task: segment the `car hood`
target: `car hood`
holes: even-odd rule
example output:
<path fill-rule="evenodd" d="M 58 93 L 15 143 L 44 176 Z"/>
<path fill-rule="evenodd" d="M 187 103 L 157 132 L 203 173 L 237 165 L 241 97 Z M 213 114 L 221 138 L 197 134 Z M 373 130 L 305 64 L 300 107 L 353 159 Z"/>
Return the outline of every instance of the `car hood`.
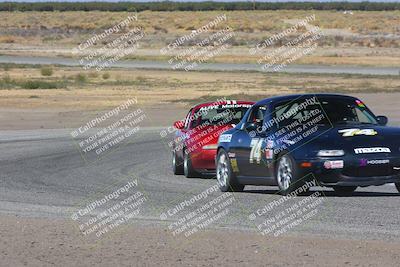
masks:
<path fill-rule="evenodd" d="M 346 126 L 326 127 L 318 127 L 318 130 L 299 141 L 293 146 L 292 150 L 296 147 L 304 146 L 307 149 L 302 149 L 303 152 L 309 156 L 316 155 L 317 151 L 324 149 L 331 150 L 341 149 L 348 153 L 355 154 L 355 149 L 360 148 L 373 148 L 382 147 L 389 148 L 392 154 L 400 155 L 400 128 L 374 125 L 344 125 Z"/>

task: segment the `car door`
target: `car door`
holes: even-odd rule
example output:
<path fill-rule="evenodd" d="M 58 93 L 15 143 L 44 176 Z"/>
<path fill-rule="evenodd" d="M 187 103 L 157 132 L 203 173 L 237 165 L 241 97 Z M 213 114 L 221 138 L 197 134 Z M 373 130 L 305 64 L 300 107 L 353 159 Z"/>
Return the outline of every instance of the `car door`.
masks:
<path fill-rule="evenodd" d="M 253 107 L 246 122 L 238 134 L 237 146 L 237 150 L 236 154 L 241 175 L 248 176 L 268 176 L 268 170 L 267 170 L 263 152 L 267 144 L 265 133 L 262 126 L 268 106 L 264 105 Z"/>

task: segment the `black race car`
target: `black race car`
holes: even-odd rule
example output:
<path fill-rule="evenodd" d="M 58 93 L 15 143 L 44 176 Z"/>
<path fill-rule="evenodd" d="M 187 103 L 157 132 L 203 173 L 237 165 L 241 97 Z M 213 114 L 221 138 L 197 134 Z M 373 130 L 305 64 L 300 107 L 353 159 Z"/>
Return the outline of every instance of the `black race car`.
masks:
<path fill-rule="evenodd" d="M 221 191 L 242 191 L 245 185 L 272 185 L 279 186 L 281 194 L 286 195 L 312 181 L 317 185 L 332 187 L 338 195 L 351 195 L 358 186 L 376 186 L 394 182 L 400 192 L 400 128 L 386 126 L 388 122 L 387 116 L 375 116 L 361 100 L 349 96 L 329 94 L 308 94 L 301 95 L 280 96 L 265 99 L 256 103 L 245 115 L 237 126 L 223 133 L 219 138 L 216 163 L 217 180 Z"/>

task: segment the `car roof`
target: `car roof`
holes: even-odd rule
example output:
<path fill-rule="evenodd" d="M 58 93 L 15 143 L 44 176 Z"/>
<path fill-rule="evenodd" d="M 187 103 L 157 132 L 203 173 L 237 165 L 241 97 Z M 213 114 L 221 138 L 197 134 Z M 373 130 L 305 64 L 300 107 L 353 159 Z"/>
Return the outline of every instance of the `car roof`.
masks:
<path fill-rule="evenodd" d="M 239 104 L 248 104 L 252 105 L 256 102 L 250 101 L 232 100 L 223 100 L 225 101 L 221 101 L 207 102 L 199 104 L 193 107 L 194 110 L 196 110 L 200 108 L 205 107 L 219 105 Z"/>
<path fill-rule="evenodd" d="M 315 94 L 294 94 L 290 95 L 276 96 L 264 99 L 257 102 L 256 101 L 256 105 L 262 105 L 274 103 L 284 101 L 288 101 L 293 100 L 298 98 L 317 97 L 330 97 L 343 98 L 347 98 L 356 99 L 356 98 L 351 96 L 339 94 L 330 94 L 322 93 L 319 93 Z"/>

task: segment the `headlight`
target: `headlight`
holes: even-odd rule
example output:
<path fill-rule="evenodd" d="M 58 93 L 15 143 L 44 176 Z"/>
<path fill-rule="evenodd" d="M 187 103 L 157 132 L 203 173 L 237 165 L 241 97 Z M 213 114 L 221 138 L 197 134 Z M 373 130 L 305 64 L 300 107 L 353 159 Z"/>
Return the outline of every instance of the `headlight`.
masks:
<path fill-rule="evenodd" d="M 342 150 L 320 150 L 317 155 L 321 157 L 331 157 L 342 156 L 346 153 Z"/>
<path fill-rule="evenodd" d="M 217 144 L 213 144 L 211 145 L 207 145 L 202 147 L 202 149 L 207 150 L 215 150 L 219 147 L 218 146 Z"/>

